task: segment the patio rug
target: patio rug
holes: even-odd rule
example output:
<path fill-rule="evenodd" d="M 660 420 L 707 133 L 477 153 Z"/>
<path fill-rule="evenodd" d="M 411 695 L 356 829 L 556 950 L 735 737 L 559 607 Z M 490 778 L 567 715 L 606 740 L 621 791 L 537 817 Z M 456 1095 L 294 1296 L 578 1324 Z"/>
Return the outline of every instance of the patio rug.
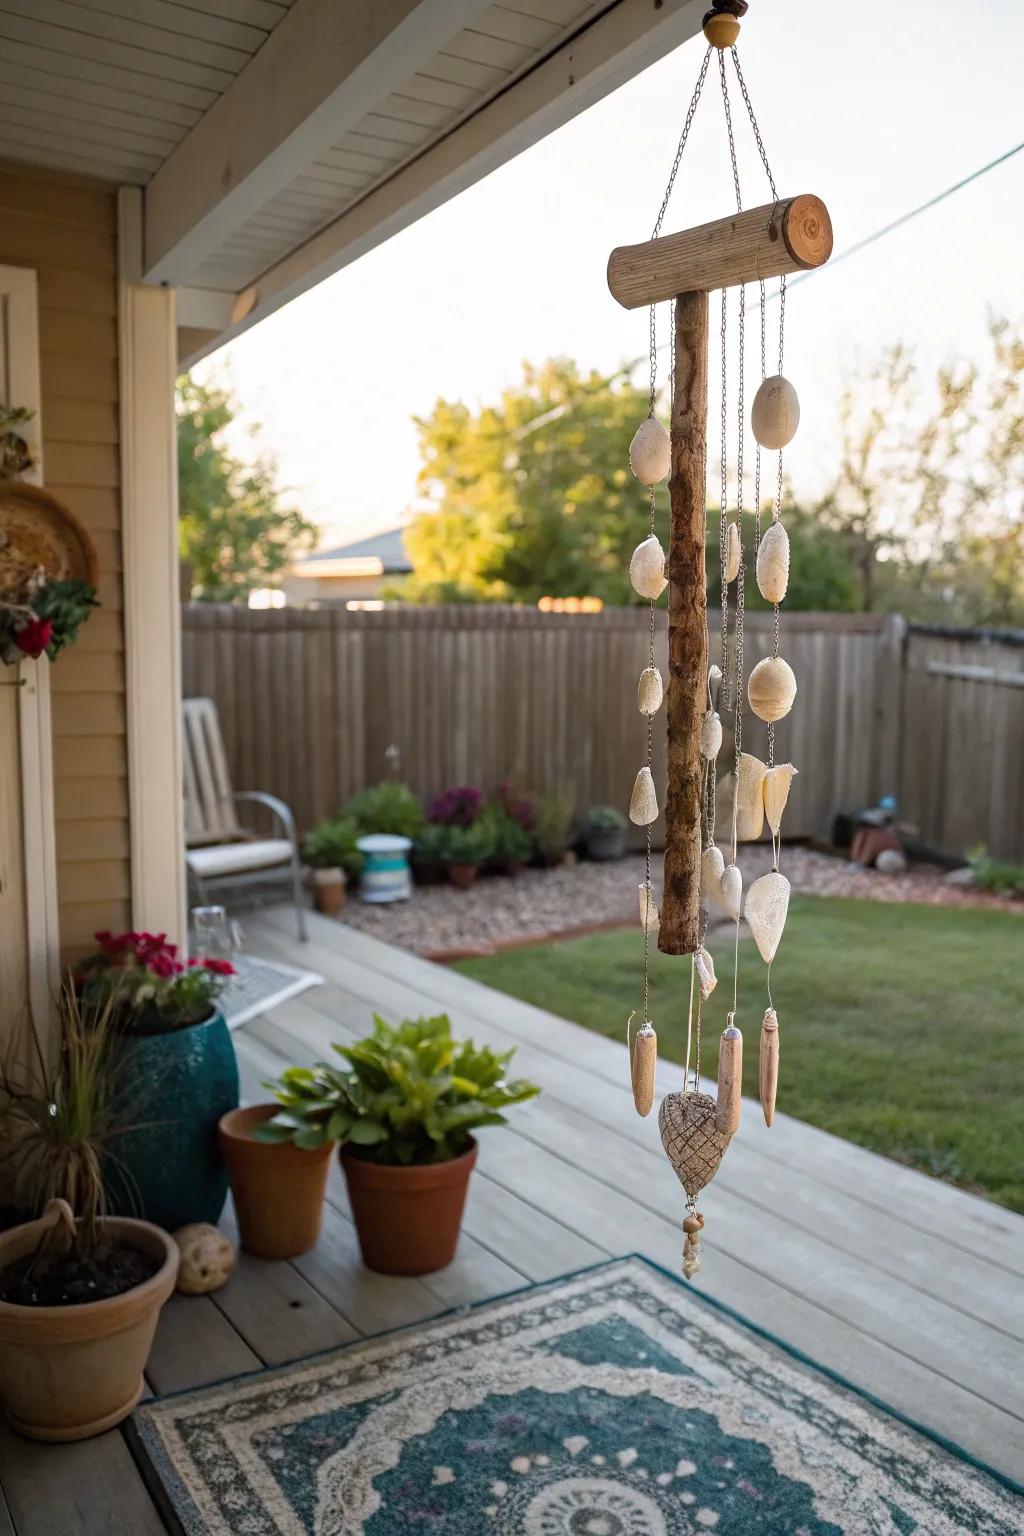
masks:
<path fill-rule="evenodd" d="M 630 1257 L 417 1327 L 226 1384 L 146 1403 L 133 1414 L 133 1435 L 166 1507 L 190 1536 L 529 1536 L 815 1536 L 860 1532 L 862 1536 L 1020 1536 L 1024 1502 L 976 1464 L 920 1433 L 642 1260 Z"/>
<path fill-rule="evenodd" d="M 224 988 L 219 1004 L 230 1029 L 235 1029 L 267 1010 L 323 982 L 324 978 L 320 974 L 245 954 L 236 954 L 231 957 L 236 973 Z"/>

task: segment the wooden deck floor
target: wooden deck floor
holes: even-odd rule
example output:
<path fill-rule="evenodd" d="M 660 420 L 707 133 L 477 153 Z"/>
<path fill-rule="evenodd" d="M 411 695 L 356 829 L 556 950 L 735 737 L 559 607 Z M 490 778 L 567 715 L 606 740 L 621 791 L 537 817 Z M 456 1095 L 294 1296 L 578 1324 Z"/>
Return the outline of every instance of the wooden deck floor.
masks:
<path fill-rule="evenodd" d="M 638 1121 L 629 1097 L 625 1047 L 324 919 L 313 918 L 310 943 L 299 946 L 288 911 L 264 913 L 247 928 L 252 951 L 319 970 L 328 982 L 235 1032 L 246 1098 L 264 1097 L 259 1082 L 288 1063 L 323 1057 L 331 1042 L 365 1032 L 374 1010 L 390 1018 L 447 1010 L 458 1030 L 498 1046 L 517 1045 L 516 1070 L 543 1085 L 542 1097 L 513 1111 L 513 1126 L 484 1135 L 458 1256 L 450 1269 L 422 1280 L 381 1277 L 362 1269 L 340 1169 L 332 1174 L 323 1239 L 315 1251 L 291 1264 L 270 1264 L 243 1256 L 230 1284 L 213 1298 L 174 1298 L 164 1311 L 148 1373 L 153 1392 L 167 1392 L 292 1359 L 550 1278 L 610 1256 L 638 1251 L 676 1272 L 680 1253 L 681 1192 L 660 1151 L 655 1120 Z M 1020 1476 L 1024 1450 L 1024 1219 L 783 1116 L 769 1133 L 753 1104 L 703 1205 L 708 1222 L 699 1287 L 901 1411 L 1003 1471 Z M 164 1528 L 120 1431 L 69 1448 L 34 1445 L 0 1430 L 0 1536 L 157 1536 Z M 673 1070 L 662 1066 L 662 1089 Z"/>

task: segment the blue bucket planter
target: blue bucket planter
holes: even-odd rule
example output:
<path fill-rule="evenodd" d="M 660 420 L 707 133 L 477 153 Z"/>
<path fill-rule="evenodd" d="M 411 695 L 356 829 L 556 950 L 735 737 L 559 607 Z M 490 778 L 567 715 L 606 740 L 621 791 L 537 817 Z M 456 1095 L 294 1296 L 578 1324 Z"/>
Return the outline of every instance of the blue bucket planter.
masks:
<path fill-rule="evenodd" d="M 360 838 L 356 845 L 364 859 L 361 881 L 361 894 L 363 901 L 373 904 L 409 899 L 412 894 L 412 880 L 409 858 L 412 842 L 408 837 L 389 834 L 370 834 Z"/>
<path fill-rule="evenodd" d="M 217 1128 L 221 1116 L 239 1105 L 238 1069 L 230 1033 L 220 1011 L 200 1023 L 168 1032 L 128 1036 L 120 1043 L 118 1070 L 120 1113 L 131 1128 L 111 1138 L 104 1172 L 109 1204 L 114 1214 L 135 1215 L 171 1231 L 190 1222 L 218 1222 L 227 1194 L 227 1174 L 218 1149 Z"/>

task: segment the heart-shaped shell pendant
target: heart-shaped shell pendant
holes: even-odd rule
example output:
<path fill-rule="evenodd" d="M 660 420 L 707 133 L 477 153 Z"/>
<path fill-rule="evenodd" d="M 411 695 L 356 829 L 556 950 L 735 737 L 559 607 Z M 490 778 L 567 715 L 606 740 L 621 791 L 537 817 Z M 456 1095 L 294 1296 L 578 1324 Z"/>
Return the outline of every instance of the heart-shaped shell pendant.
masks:
<path fill-rule="evenodd" d="M 686 1094 L 676 1092 L 666 1096 L 660 1109 L 659 1124 L 664 1149 L 688 1197 L 695 1199 L 700 1192 L 715 1176 L 731 1139 L 731 1133 L 720 1131 L 716 1125 L 717 1103 L 712 1096 L 698 1092 Z"/>
<path fill-rule="evenodd" d="M 763 960 L 769 965 L 774 958 L 786 923 L 791 888 L 788 879 L 776 870 L 755 879 L 748 892 L 744 910 L 744 916 Z"/>

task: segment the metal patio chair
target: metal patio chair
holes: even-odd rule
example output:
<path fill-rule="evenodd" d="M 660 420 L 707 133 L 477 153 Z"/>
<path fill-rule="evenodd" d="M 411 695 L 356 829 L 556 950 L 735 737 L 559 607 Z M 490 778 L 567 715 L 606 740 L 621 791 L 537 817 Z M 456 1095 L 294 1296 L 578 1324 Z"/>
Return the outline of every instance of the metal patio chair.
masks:
<path fill-rule="evenodd" d="M 186 857 L 189 885 L 202 903 L 207 905 L 217 893 L 230 887 L 237 890 L 289 885 L 296 910 L 299 939 L 307 939 L 298 843 L 293 815 L 286 803 L 263 791 L 232 791 L 215 702 L 205 697 L 183 700 L 183 769 Z M 243 827 L 236 812 L 239 804 L 256 804 L 268 809 L 279 826 L 280 835 L 268 837 Z"/>

